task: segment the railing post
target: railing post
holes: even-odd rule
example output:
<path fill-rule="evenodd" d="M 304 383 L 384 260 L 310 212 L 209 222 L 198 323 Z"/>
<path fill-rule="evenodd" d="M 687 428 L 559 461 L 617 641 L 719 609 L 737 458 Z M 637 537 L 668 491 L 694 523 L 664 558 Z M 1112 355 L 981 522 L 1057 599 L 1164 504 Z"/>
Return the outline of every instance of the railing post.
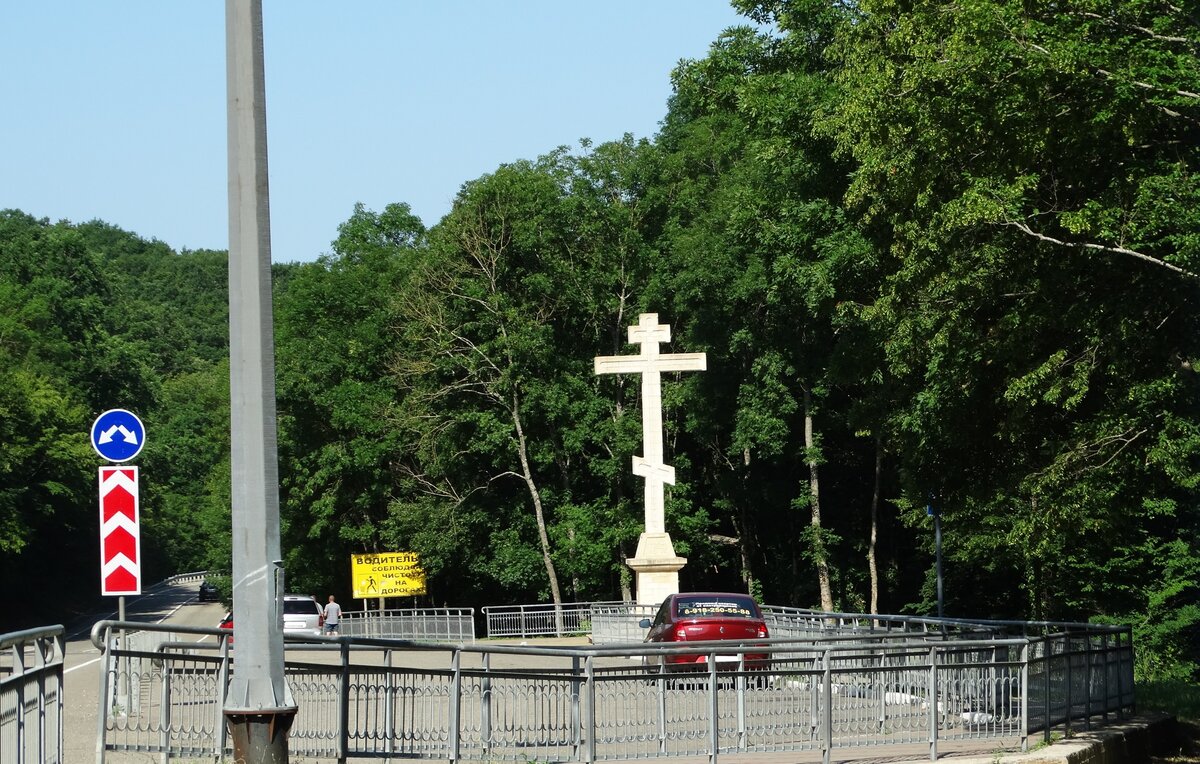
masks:
<path fill-rule="evenodd" d="M 666 689 L 667 681 L 665 675 L 665 655 L 664 662 L 658 666 L 658 676 L 655 682 L 657 690 L 658 729 L 659 751 L 660 755 L 666 754 L 667 750 L 666 744 L 667 736 L 666 709 Z"/>
<path fill-rule="evenodd" d="M 1051 678 L 1053 643 L 1050 636 L 1046 635 L 1043 639 L 1043 668 L 1045 691 L 1043 700 L 1045 713 L 1044 722 L 1044 742 L 1049 743 L 1051 739 Z"/>
<path fill-rule="evenodd" d="M 26 681 L 23 679 L 16 684 L 16 755 L 15 764 L 25 764 L 25 751 L 27 731 L 25 722 L 26 714 Z M 25 663 L 24 648 L 23 644 L 16 644 L 13 650 L 13 662 L 11 674 L 17 676 L 24 675 L 27 670 Z"/>
<path fill-rule="evenodd" d="M 160 648 L 162 656 L 161 671 L 160 710 L 159 715 L 161 752 L 160 757 L 161 764 L 167 764 L 170 758 L 169 754 L 171 721 L 171 695 L 170 680 L 171 672 L 170 657 L 168 651 Z M 139 658 L 139 667 L 144 666 L 143 662 Z"/>
<path fill-rule="evenodd" d="M 1103 696 L 1103 700 L 1102 719 L 1106 724 L 1108 720 L 1110 701 L 1108 677 L 1109 677 L 1109 667 L 1110 655 L 1108 637 L 1108 631 L 1106 630 L 1101 633 L 1102 666 L 1101 679 L 1101 692 Z"/>
<path fill-rule="evenodd" d="M 1093 659 L 1091 645 L 1091 631 L 1085 628 L 1084 635 L 1084 659 L 1085 663 L 1084 682 L 1084 692 L 1085 696 L 1084 703 L 1084 727 L 1085 731 L 1090 731 L 1091 727 L 1090 721 L 1091 713 Z"/>
<path fill-rule="evenodd" d="M 111 649 L 111 626 L 104 629 L 102 656 L 103 666 L 100 676 L 99 701 L 100 709 L 97 720 L 96 753 L 97 764 L 105 764 L 107 721 L 112 711 L 109 695 L 110 691 Z"/>
<path fill-rule="evenodd" d="M 827 648 L 824 652 L 821 697 L 823 706 L 821 714 L 822 738 L 823 744 L 822 758 L 823 764 L 830 764 L 833 744 L 832 699 L 831 651 Z"/>
<path fill-rule="evenodd" d="M 1027 639 L 1025 644 L 1021 646 L 1020 691 L 1020 718 L 1021 730 L 1020 739 L 1022 752 L 1028 751 L 1029 718 L 1028 713 L 1030 644 Z"/>
<path fill-rule="evenodd" d="M 584 750 L 584 761 L 590 764 L 596 761 L 596 708 L 594 655 L 588 654 L 585 659 L 585 701 L 584 708 L 585 714 L 584 727 L 588 736 Z"/>
<path fill-rule="evenodd" d="M 815 672 L 821 665 L 822 658 L 819 656 L 812 658 L 812 666 L 804 686 L 809 687 L 809 740 L 824 740 L 824 734 L 821 729 L 821 681 L 816 678 Z"/>
<path fill-rule="evenodd" d="M 745 652 L 738 654 L 737 683 L 736 689 L 737 699 L 737 749 L 745 752 L 747 745 L 746 712 L 746 700 L 745 696 L 747 682 L 745 660 Z"/>
<path fill-rule="evenodd" d="M 1125 660 L 1124 658 L 1126 651 L 1120 647 L 1121 639 L 1120 633 L 1117 638 L 1118 647 L 1117 656 L 1118 707 L 1118 718 L 1122 719 L 1126 718 L 1124 699 L 1125 695 Z M 1133 659 L 1133 650 L 1131 632 L 1126 634 L 1129 647 L 1130 663 Z"/>
<path fill-rule="evenodd" d="M 450 744 L 449 761 L 454 762 L 460 761 L 461 749 L 460 719 L 462 682 L 461 671 L 461 650 L 453 649 L 451 666 L 452 676 L 450 715 L 449 723 Z"/>
<path fill-rule="evenodd" d="M 217 694 L 214 706 L 216 745 L 215 757 L 219 761 L 223 759 L 227 742 L 228 728 L 222 710 L 222 699 L 226 696 L 229 682 L 230 665 L 229 650 L 229 637 L 223 636 L 218 636 L 220 647 L 220 662 L 218 671 Z"/>
<path fill-rule="evenodd" d="M 395 677 L 393 670 L 393 650 L 387 649 L 384 654 L 385 684 L 385 708 L 384 713 L 385 735 L 385 752 L 390 755 L 384 761 L 390 761 L 391 755 L 396 752 L 395 739 L 396 735 L 395 714 L 395 696 L 396 692 Z"/>
<path fill-rule="evenodd" d="M 572 760 L 578 760 L 582 739 L 580 701 L 580 657 L 576 655 L 571 658 L 572 665 L 571 676 L 571 702 L 570 721 L 572 733 Z"/>
<path fill-rule="evenodd" d="M 46 695 L 46 673 L 43 668 L 46 666 L 45 653 L 41 638 L 34 640 L 34 656 L 37 669 L 38 725 L 37 761 L 41 762 L 49 760 L 46 738 L 46 728 L 47 720 L 45 699 Z M 58 760 L 61 760 L 61 749 L 57 752 Z"/>
<path fill-rule="evenodd" d="M 937 681 L 937 645 L 929 647 L 929 673 L 927 694 L 929 710 L 929 749 L 931 761 L 936 761 L 937 757 L 938 727 L 938 707 L 939 703 Z"/>
<path fill-rule="evenodd" d="M 485 757 L 490 753 L 491 745 L 491 713 L 492 689 L 490 667 L 490 653 L 485 651 L 482 655 L 482 665 L 483 675 L 481 681 L 481 720 L 480 718 L 482 748 Z"/>
<path fill-rule="evenodd" d="M 340 645 L 341 670 L 339 685 L 339 729 L 337 747 L 337 756 L 339 764 L 345 764 L 348 757 L 349 739 L 349 713 L 350 691 L 349 662 L 349 643 L 343 640 Z"/>
<path fill-rule="evenodd" d="M 1065 734 L 1069 737 L 1071 733 L 1071 722 L 1074 704 L 1074 694 L 1072 670 L 1072 657 L 1073 651 L 1069 627 L 1064 632 L 1064 647 L 1065 695 L 1066 708 L 1064 716 Z"/>
<path fill-rule="evenodd" d="M 64 735 L 63 737 L 65 714 L 65 659 L 66 653 L 65 634 L 60 632 L 56 637 L 56 658 L 60 664 L 57 674 L 56 692 L 57 732 L 57 746 L 56 750 L 61 761 L 64 754 Z"/>
<path fill-rule="evenodd" d="M 710 764 L 717 764 L 719 749 L 719 716 L 716 654 L 711 652 L 707 655 L 709 679 L 709 745 L 710 749 L 709 760 Z"/>

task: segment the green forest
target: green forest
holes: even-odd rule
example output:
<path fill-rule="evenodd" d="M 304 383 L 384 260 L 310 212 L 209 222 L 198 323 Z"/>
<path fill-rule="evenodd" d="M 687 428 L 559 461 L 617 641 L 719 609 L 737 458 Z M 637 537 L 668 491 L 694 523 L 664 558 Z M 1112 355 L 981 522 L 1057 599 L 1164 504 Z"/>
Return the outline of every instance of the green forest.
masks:
<path fill-rule="evenodd" d="M 593 373 L 594 356 L 636 353 L 625 332 L 646 311 L 673 328 L 668 352 L 706 352 L 708 371 L 664 374 L 665 461 L 677 470 L 666 500 L 666 525 L 686 563 L 681 588 L 747 590 L 769 604 L 863 612 L 936 613 L 933 511 L 941 513 L 947 616 L 1132 624 L 1141 680 L 1197 680 L 1200 661 L 1200 117 L 1200 8 L 1158 0 L 894 2 L 890 0 L 736 0 L 747 25 L 715 33 L 706 58 L 679 62 L 656 136 L 555 147 L 464 183 L 448 215 L 427 228 L 401 199 L 379 211 L 356 205 L 316 260 L 273 266 L 282 547 L 290 590 L 350 598 L 349 555 L 363 551 L 417 551 L 428 573 L 428 594 L 404 605 L 451 606 L 627 599 L 642 516 L 642 482 L 629 469 L 642 444 L 638 378 Z M 56 622 L 98 601 L 97 456 L 89 444 L 90 422 L 107 407 L 135 410 L 149 432 L 141 466 L 143 577 L 148 583 L 180 571 L 230 569 L 230 496 L 227 253 L 177 250 L 106 221 L 54 222 L 9 209 L 0 213 L 0 570 L 17 624 Z"/>

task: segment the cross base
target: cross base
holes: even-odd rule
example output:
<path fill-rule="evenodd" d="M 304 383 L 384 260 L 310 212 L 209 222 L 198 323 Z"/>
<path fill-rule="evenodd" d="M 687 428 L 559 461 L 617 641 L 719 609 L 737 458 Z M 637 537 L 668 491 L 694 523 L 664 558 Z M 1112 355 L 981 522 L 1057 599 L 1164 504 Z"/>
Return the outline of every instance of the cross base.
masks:
<path fill-rule="evenodd" d="M 669 533 L 644 533 L 640 537 L 635 558 L 626 559 L 626 563 L 636 574 L 636 595 L 638 604 L 647 605 L 658 605 L 670 594 L 679 593 L 678 571 L 687 563 L 686 558 L 679 557 L 675 554 Z"/>

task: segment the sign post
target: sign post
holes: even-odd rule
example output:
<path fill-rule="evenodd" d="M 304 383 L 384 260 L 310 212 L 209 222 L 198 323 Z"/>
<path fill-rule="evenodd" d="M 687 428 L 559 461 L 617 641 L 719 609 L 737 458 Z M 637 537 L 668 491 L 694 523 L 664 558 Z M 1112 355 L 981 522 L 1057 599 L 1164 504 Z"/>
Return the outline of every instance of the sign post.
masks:
<path fill-rule="evenodd" d="M 99 467 L 101 595 L 118 597 L 118 619 L 123 622 L 126 617 L 125 594 L 141 594 L 139 500 L 139 475 L 137 466 Z M 111 409 L 101 413 L 93 423 L 90 434 L 91 444 L 101 458 L 117 464 L 131 460 L 140 453 L 145 444 L 145 427 L 136 415 L 126 409 Z M 117 696 L 129 707 L 127 672 L 123 670 L 118 672 Z M 124 646 L 125 634 L 123 628 L 118 635 L 119 645 Z"/>

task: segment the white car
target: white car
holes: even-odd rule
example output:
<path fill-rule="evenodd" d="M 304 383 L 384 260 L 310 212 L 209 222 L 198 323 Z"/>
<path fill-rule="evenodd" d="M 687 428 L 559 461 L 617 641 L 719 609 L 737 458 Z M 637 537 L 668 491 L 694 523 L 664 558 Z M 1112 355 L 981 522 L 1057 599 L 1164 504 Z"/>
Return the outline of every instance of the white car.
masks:
<path fill-rule="evenodd" d="M 290 633 L 320 634 L 323 626 L 323 612 L 321 607 L 311 595 L 284 594 L 283 632 Z"/>

